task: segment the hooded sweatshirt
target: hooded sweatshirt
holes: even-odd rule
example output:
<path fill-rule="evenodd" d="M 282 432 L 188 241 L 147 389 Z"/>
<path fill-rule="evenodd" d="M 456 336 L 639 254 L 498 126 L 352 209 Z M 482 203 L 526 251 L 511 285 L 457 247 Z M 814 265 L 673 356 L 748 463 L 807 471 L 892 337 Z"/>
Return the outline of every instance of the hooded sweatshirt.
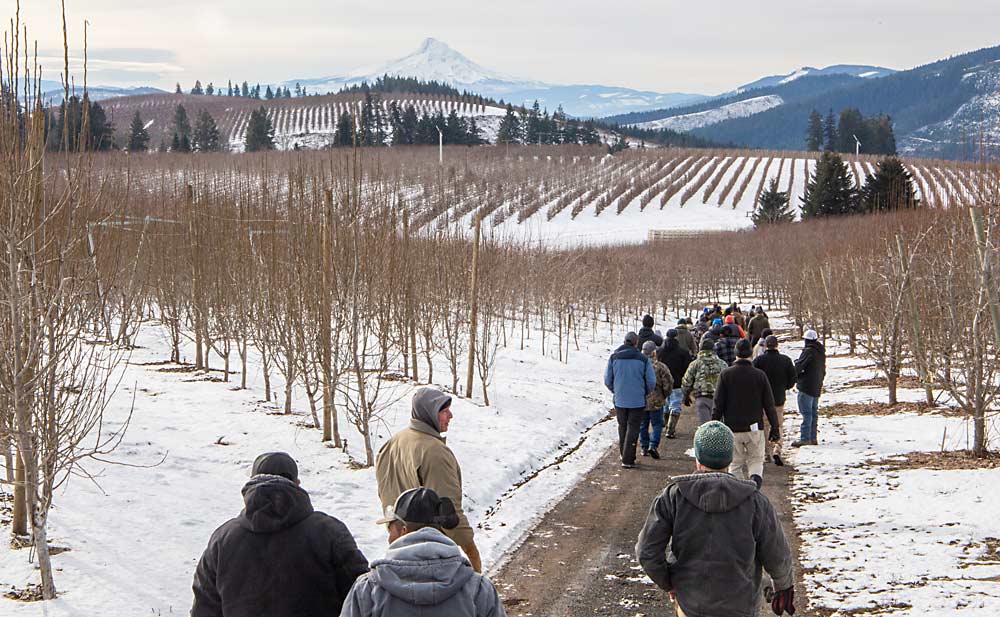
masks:
<path fill-rule="evenodd" d="M 383 508 L 394 505 L 400 494 L 413 488 L 426 487 L 453 501 L 461 522 L 457 528 L 446 531 L 447 535 L 463 547 L 469 547 L 473 542 L 474 533 L 462 508 L 462 476 L 461 469 L 454 454 L 446 444 L 438 426 L 438 412 L 452 400 L 449 396 L 433 388 L 422 388 L 416 392 L 412 400 L 411 419 L 409 427 L 397 433 L 383 445 L 376 458 L 376 475 L 379 497 Z"/>
<path fill-rule="evenodd" d="M 456 544 L 435 528 L 426 527 L 403 536 L 390 545 L 385 558 L 373 562 L 371 572 L 359 578 L 351 590 L 343 607 L 342 617 L 421 617 L 427 615 L 438 617 L 503 617 L 506 612 L 490 579 L 475 572 Z"/>
<path fill-rule="evenodd" d="M 243 488 L 245 507 L 239 516 L 225 523 L 214 532 L 197 566 L 193 582 L 194 601 L 191 617 L 246 617 L 266 615 L 270 617 L 315 616 L 337 617 L 344 599 L 356 578 L 368 570 L 368 563 L 346 526 L 338 520 L 323 513 L 314 511 L 308 493 L 284 477 L 262 474 L 253 477 Z"/>
<path fill-rule="evenodd" d="M 662 589 L 675 592 L 681 609 L 690 617 L 749 617 L 757 615 L 760 604 L 762 568 L 772 577 L 775 590 L 785 590 L 794 584 L 792 556 L 779 521 L 770 503 L 752 482 L 738 480 L 728 473 L 700 473 L 675 478 L 653 502 L 636 546 L 637 557 L 645 573 Z"/>

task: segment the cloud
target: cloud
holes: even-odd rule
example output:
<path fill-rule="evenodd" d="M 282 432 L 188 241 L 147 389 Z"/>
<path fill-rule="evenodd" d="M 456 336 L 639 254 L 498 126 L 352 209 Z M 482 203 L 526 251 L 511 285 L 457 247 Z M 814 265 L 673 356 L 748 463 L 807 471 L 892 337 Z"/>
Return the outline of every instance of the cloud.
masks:
<path fill-rule="evenodd" d="M 176 62 L 176 54 L 170 50 L 155 48 L 98 48 L 87 51 L 86 62 L 81 52 L 71 52 L 69 59 L 69 70 L 77 82 L 81 81 L 85 63 L 88 75 L 88 82 L 92 84 L 109 85 L 129 85 L 167 80 L 184 73 L 185 69 Z M 43 69 L 43 75 L 48 79 L 56 79 L 64 70 L 64 57 L 60 51 L 44 50 L 39 53 L 38 60 Z"/>

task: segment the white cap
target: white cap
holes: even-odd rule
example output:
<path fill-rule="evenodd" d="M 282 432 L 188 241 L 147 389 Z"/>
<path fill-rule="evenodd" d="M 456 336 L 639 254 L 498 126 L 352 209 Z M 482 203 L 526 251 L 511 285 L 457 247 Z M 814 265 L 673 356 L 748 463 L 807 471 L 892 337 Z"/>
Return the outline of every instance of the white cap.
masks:
<path fill-rule="evenodd" d="M 818 335 L 815 330 L 810 329 L 805 332 L 803 338 L 806 340 L 818 340 Z"/>

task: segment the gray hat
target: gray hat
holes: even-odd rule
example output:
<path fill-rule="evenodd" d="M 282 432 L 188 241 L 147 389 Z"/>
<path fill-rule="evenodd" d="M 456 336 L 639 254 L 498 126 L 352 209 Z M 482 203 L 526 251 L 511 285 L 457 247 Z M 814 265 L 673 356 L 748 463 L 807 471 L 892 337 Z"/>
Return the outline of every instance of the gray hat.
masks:
<path fill-rule="evenodd" d="M 695 458 L 702 466 L 716 470 L 722 470 L 727 468 L 733 460 L 734 436 L 731 430 L 724 423 L 717 421 L 710 421 L 700 426 L 697 430 L 694 437 L 694 444 Z"/>
<path fill-rule="evenodd" d="M 777 348 L 779 344 L 777 337 L 773 335 L 770 335 L 765 338 L 764 343 L 765 343 L 765 347 L 773 349 Z"/>
<path fill-rule="evenodd" d="M 635 332 L 631 331 L 625 335 L 624 341 L 626 344 L 637 345 L 639 340 L 638 336 Z"/>
<path fill-rule="evenodd" d="M 260 455 L 256 458 L 252 466 L 251 477 L 262 474 L 282 476 L 294 482 L 298 480 L 298 472 L 297 465 L 293 458 L 288 454 L 284 452 L 268 452 Z"/>
<path fill-rule="evenodd" d="M 642 352 L 644 355 L 651 356 L 655 353 L 657 347 L 655 342 L 650 340 L 645 342 L 642 347 Z"/>

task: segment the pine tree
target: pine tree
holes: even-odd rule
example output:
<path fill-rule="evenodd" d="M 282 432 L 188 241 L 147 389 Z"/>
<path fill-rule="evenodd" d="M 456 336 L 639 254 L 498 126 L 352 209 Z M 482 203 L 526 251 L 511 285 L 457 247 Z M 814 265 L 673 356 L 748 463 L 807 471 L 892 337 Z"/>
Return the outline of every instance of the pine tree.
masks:
<path fill-rule="evenodd" d="M 274 130 L 265 108 L 262 106 L 252 111 L 248 123 L 245 141 L 246 151 L 251 152 L 274 149 Z"/>
<path fill-rule="evenodd" d="M 221 136 L 216 122 L 210 113 L 202 109 L 197 116 L 196 123 L 192 139 L 192 144 L 195 150 L 199 152 L 215 152 L 222 149 Z"/>
<path fill-rule="evenodd" d="M 862 143 L 866 152 L 870 152 L 870 141 L 864 117 L 857 108 L 846 108 L 841 111 L 837 133 L 838 137 L 836 151 L 844 153 L 852 154 L 856 152 L 856 139 Z"/>
<path fill-rule="evenodd" d="M 274 94 L 269 84 L 266 88 L 264 98 L 269 101 L 273 99 L 274 98 Z"/>
<path fill-rule="evenodd" d="M 196 80 L 195 84 L 190 93 L 193 95 L 203 95 L 204 93 L 200 80 Z"/>
<path fill-rule="evenodd" d="M 344 112 L 338 117 L 334 140 L 335 146 L 351 146 L 354 144 L 355 130 L 353 118 L 349 112 Z"/>
<path fill-rule="evenodd" d="M 771 180 L 767 189 L 761 193 L 757 206 L 751 217 L 756 228 L 771 224 L 792 222 L 796 217 L 790 206 L 788 193 L 779 191 L 778 178 L 776 177 Z"/>
<path fill-rule="evenodd" d="M 250 96 L 250 89 L 248 83 L 243 80 L 240 91 L 242 97 L 249 98 Z"/>
<path fill-rule="evenodd" d="M 516 144 L 520 143 L 521 129 L 519 120 L 513 109 L 512 105 L 508 103 L 506 107 L 506 113 L 500 124 L 497 139 L 497 144 Z"/>
<path fill-rule="evenodd" d="M 230 80 L 229 79 L 227 91 L 227 96 L 233 97 L 232 96 L 234 95 L 233 90 L 232 81 Z"/>
<path fill-rule="evenodd" d="M 836 121 L 834 117 L 833 110 L 831 109 L 828 114 L 824 125 L 825 147 L 824 149 L 829 152 L 833 152 L 836 151 L 838 137 Z"/>
<path fill-rule="evenodd" d="M 808 151 L 818 151 L 822 149 L 824 138 L 824 130 L 822 117 L 817 110 L 813 110 L 810 115 L 809 124 L 806 139 L 806 146 Z"/>
<path fill-rule="evenodd" d="M 215 91 L 215 90 L 214 86 L 212 82 L 209 82 L 205 89 L 205 94 L 209 96 L 210 96 L 214 95 Z"/>
<path fill-rule="evenodd" d="M 179 152 L 190 152 L 191 148 L 191 125 L 185 108 L 181 105 L 177 105 L 175 109 L 173 120 L 173 132 L 172 151 Z"/>
<path fill-rule="evenodd" d="M 178 81 L 176 84 L 175 90 L 175 94 L 182 94 L 182 91 L 181 86 Z"/>
<path fill-rule="evenodd" d="M 845 215 L 858 213 L 860 209 L 859 194 L 847 165 L 839 155 L 831 152 L 824 152 L 807 184 L 804 196 L 802 198 L 802 218 Z"/>
<path fill-rule="evenodd" d="M 867 176 L 865 186 L 861 194 L 863 209 L 867 212 L 894 211 L 901 209 L 912 209 L 919 206 L 912 176 L 897 157 L 889 157 L 879 161 L 874 173 Z"/>
<path fill-rule="evenodd" d="M 301 85 L 297 82 L 295 86 L 295 96 L 297 97 L 301 97 L 302 95 L 302 90 Z"/>
<path fill-rule="evenodd" d="M 138 109 L 135 113 L 131 122 L 127 147 L 129 152 L 145 152 L 148 148 L 150 137 L 141 118 Z"/>
<path fill-rule="evenodd" d="M 627 141 L 623 136 L 619 134 L 616 139 L 614 143 L 608 145 L 608 154 L 613 155 L 620 151 L 628 149 L 630 147 Z"/>

